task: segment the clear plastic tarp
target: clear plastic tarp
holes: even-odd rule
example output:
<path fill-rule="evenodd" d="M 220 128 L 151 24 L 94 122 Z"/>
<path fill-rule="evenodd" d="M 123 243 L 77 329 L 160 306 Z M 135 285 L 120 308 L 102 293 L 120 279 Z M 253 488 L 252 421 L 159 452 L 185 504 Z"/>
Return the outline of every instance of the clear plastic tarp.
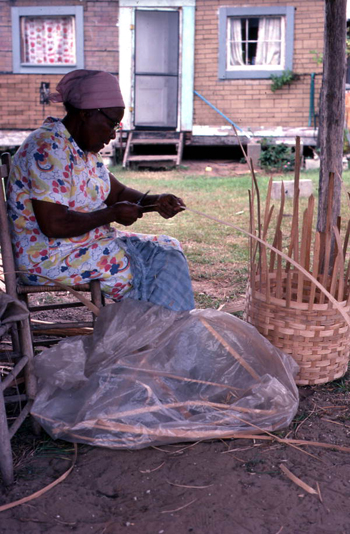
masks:
<path fill-rule="evenodd" d="M 35 370 L 39 380 L 39 391 L 32 409 L 33 414 L 48 433 L 54 438 L 112 448 L 138 449 L 149 446 L 169 443 L 231 437 L 265 430 L 272 431 L 287 427 L 298 409 L 298 391 L 293 378 L 298 368 L 293 359 L 276 348 L 251 325 L 227 313 L 211 309 L 176 312 L 145 302 L 126 299 L 120 303 L 112 304 L 102 308 L 92 335 L 67 338 L 35 358 Z"/>

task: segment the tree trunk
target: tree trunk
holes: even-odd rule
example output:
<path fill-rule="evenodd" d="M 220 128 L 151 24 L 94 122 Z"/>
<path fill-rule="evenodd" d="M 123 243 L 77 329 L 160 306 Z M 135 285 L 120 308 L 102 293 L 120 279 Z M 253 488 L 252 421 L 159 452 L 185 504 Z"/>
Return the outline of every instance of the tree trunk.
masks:
<path fill-rule="evenodd" d="M 343 148 L 345 111 L 345 83 L 346 61 L 346 0 L 325 0 L 325 23 L 324 36 L 323 75 L 321 93 L 319 121 L 320 156 L 320 170 L 319 193 L 317 231 L 325 232 L 327 208 L 327 197 L 330 171 L 334 173 L 334 188 L 332 214 L 332 227 L 336 224 L 337 218 L 340 213 L 340 206 Z"/>

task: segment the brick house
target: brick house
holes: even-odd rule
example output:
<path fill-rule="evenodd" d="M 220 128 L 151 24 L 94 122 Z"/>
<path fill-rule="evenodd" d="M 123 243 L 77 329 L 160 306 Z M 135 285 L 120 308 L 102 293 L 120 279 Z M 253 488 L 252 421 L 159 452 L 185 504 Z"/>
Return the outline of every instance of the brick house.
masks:
<path fill-rule="evenodd" d="M 237 144 L 230 122 L 235 124 L 243 142 L 247 144 L 265 137 L 292 142 L 297 134 L 301 135 L 304 145 L 316 145 L 316 119 L 322 67 L 317 61 L 323 50 L 324 0 L 50 0 L 1 0 L 0 5 L 0 89 L 0 147 L 17 146 L 28 131 L 39 126 L 46 115 L 63 116 L 62 105 L 45 103 L 48 89 L 53 90 L 63 74 L 75 68 L 103 69 L 118 75 L 126 105 L 123 127 L 125 132 L 146 131 L 165 132 L 185 133 L 185 146 Z M 276 91 L 271 90 L 271 73 L 279 77 L 286 69 L 298 74 L 298 79 Z M 55 49 L 51 53 L 45 46 Z"/>

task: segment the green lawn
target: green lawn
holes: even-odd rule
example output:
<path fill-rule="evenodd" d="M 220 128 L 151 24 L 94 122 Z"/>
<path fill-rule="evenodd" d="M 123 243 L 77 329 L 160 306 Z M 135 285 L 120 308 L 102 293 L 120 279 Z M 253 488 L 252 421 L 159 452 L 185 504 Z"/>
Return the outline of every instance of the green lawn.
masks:
<path fill-rule="evenodd" d="M 208 219 L 203 216 L 187 211 L 169 220 L 162 219 L 156 214 L 147 214 L 131 228 L 137 232 L 172 235 L 180 240 L 188 259 L 193 280 L 214 285 L 209 292 L 196 291 L 196 301 L 199 305 L 217 307 L 230 300 L 234 300 L 244 293 L 247 278 L 248 256 L 248 237 L 232 228 Z M 215 217 L 249 231 L 249 199 L 248 192 L 251 188 L 251 177 L 248 171 L 246 175 L 223 177 L 187 174 L 183 171 L 174 170 L 161 172 L 137 171 L 124 170 L 119 166 L 110 170 L 124 183 L 141 191 L 150 189 L 152 193 L 171 192 L 181 197 L 189 208 Z M 342 216 L 348 219 L 349 209 L 346 192 L 350 189 L 350 172 L 346 171 L 343 175 L 344 186 Z M 316 218 L 319 171 L 309 171 L 301 173 L 301 179 L 311 179 L 316 200 L 315 220 Z M 292 200 L 287 198 L 284 211 L 283 232 L 288 235 L 291 221 Z M 269 177 L 265 174 L 257 176 L 263 210 Z M 273 175 L 273 179 L 293 180 L 294 174 L 290 173 L 282 176 Z M 307 199 L 300 199 L 300 214 L 307 205 Z M 279 201 L 275 201 L 275 216 L 279 208 Z M 273 219 L 270 227 L 274 228 Z M 218 290 L 224 287 L 225 291 Z"/>

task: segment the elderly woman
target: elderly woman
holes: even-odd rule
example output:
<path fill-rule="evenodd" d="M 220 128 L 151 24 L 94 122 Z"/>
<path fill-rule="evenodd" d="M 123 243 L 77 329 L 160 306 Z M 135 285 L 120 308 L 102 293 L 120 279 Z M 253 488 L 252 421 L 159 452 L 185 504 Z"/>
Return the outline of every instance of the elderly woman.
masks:
<path fill-rule="evenodd" d="M 124 113 L 124 103 L 116 77 L 104 71 L 76 70 L 64 76 L 57 86 L 57 93 L 51 96 L 51 101 L 64 103 L 67 112 L 63 120 L 49 117 L 38 130 L 31 133 L 14 156 L 7 192 L 13 244 L 18 269 L 26 272 L 21 275 L 26 284 L 40 285 L 49 283 L 41 275 L 68 285 L 77 285 L 99 278 L 103 293 L 117 301 L 126 297 L 148 301 L 177 311 L 195 308 L 187 263 L 178 241 L 171 237 L 136 234 L 115 229 L 111 223 L 129 227 L 147 211 L 155 211 L 165 218 L 173 217 L 183 209 L 184 201 L 171 194 L 148 195 L 125 186 L 105 167 L 98 152 L 113 138 Z"/>

